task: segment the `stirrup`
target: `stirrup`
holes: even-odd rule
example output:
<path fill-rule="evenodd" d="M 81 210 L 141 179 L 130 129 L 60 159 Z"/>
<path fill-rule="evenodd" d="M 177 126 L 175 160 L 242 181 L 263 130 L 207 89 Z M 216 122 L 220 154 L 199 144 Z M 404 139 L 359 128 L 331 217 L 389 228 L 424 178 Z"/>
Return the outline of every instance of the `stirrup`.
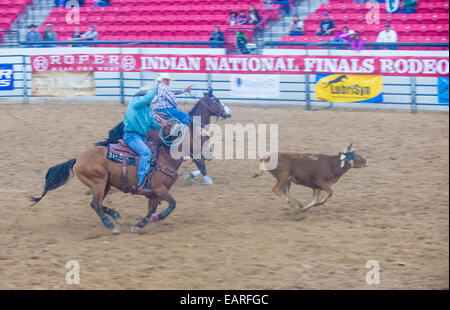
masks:
<path fill-rule="evenodd" d="M 149 179 L 147 175 L 144 180 L 142 185 L 137 187 L 138 194 L 143 194 L 148 195 L 152 193 L 151 189 L 149 187 Z"/>

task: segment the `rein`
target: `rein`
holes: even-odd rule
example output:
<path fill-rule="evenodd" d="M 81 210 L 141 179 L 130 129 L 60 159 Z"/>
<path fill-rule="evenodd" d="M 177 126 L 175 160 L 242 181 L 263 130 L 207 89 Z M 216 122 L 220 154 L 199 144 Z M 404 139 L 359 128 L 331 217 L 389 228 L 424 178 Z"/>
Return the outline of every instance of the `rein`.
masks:
<path fill-rule="evenodd" d="M 204 102 L 203 101 L 202 102 L 203 98 L 199 100 L 198 98 L 194 96 L 190 91 L 189 93 L 190 95 L 193 99 L 198 101 L 191 111 L 190 114 L 195 109 L 197 105 L 202 105 L 206 107 L 211 113 L 210 112 L 210 116 L 214 114 L 219 114 L 215 111 Z M 201 122 L 200 123 L 201 129 L 210 124 L 205 124 Z M 217 120 L 219 117 L 220 116 L 217 116 Z M 194 120 L 191 121 L 194 123 Z"/>

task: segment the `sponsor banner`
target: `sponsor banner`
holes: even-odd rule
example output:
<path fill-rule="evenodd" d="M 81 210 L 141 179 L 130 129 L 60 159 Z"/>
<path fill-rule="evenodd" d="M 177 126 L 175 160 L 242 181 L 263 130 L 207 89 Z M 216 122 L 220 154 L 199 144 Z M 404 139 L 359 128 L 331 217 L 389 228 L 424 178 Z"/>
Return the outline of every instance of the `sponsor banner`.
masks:
<path fill-rule="evenodd" d="M 245 55 L 162 55 L 127 54 L 118 55 L 94 54 L 75 54 L 73 55 L 49 55 L 31 56 L 32 72 L 59 71 L 91 71 L 114 72 L 138 72 L 142 71 L 163 72 L 186 73 L 259 74 L 353 74 L 396 76 L 447 76 L 449 72 L 449 58 L 445 57 L 375 56 L 279 56 Z"/>
<path fill-rule="evenodd" d="M 33 72 L 32 77 L 32 95 L 35 97 L 64 97 L 87 96 L 95 96 L 95 85 L 93 72 Z"/>
<path fill-rule="evenodd" d="M 5 91 L 10 90 L 14 90 L 14 76 L 13 65 L 11 64 L 0 64 L 0 91 L 4 90 Z"/>
<path fill-rule="evenodd" d="M 279 87 L 280 83 L 279 79 L 279 75 L 231 75 L 230 82 L 230 87 L 231 93 L 233 97 L 248 98 L 280 98 L 280 89 Z"/>
<path fill-rule="evenodd" d="M 438 80 L 438 101 L 440 104 L 444 104 L 448 105 L 449 103 L 449 77 L 439 77 Z"/>
<path fill-rule="evenodd" d="M 348 102 L 371 103 L 383 103 L 382 84 L 383 86 L 382 76 L 372 75 L 367 76 L 347 74 L 333 74 L 331 75 L 316 75 L 315 95 L 317 100 L 323 100 L 331 102 Z"/>

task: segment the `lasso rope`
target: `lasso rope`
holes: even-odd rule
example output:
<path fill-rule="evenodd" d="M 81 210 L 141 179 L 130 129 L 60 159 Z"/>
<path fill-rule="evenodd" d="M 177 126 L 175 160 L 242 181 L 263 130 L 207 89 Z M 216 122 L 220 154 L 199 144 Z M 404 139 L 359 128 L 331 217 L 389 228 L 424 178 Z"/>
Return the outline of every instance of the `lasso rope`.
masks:
<path fill-rule="evenodd" d="M 168 134 L 170 135 L 164 136 L 163 133 L 163 128 L 160 129 L 159 134 L 159 138 L 161 139 L 162 143 L 166 145 L 167 146 L 178 146 L 184 139 L 186 135 L 187 130 L 183 123 L 176 118 L 171 114 L 169 110 L 165 109 L 165 113 L 170 117 L 167 121 L 172 121 L 176 124 L 175 125 L 171 127 L 173 128 L 176 126 L 180 127 L 181 135 L 178 136 L 176 140 L 172 141 L 168 138 L 172 136 L 172 132 Z M 192 92 L 189 92 L 190 97 L 191 97 L 195 100 L 197 100 L 197 98 L 193 96 Z M 185 98 L 187 98 L 187 94 L 186 93 Z M 191 121 L 195 122 L 194 120 Z"/>
<path fill-rule="evenodd" d="M 159 133 L 159 138 L 161 139 L 162 143 L 166 145 L 167 146 L 178 146 L 184 139 L 186 135 L 186 131 L 187 131 L 186 127 L 181 121 L 176 118 L 166 109 L 165 112 L 171 118 L 165 119 L 169 122 L 175 123 L 176 124 L 172 126 L 170 133 L 166 136 L 163 135 L 163 127 L 160 128 Z M 179 136 L 174 140 L 173 141 L 169 139 L 172 135 L 172 129 L 176 126 L 178 126 L 180 131 L 181 131 L 181 135 L 177 135 Z"/>

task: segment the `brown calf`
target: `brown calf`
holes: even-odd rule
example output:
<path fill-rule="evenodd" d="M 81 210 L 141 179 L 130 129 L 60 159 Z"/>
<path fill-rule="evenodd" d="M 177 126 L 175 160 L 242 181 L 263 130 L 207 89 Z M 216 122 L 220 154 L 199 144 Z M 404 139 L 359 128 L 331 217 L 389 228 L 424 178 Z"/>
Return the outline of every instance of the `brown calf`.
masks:
<path fill-rule="evenodd" d="M 352 143 L 344 149 L 344 151 L 336 155 L 310 154 L 286 153 L 278 153 L 278 164 L 276 168 L 268 171 L 276 178 L 277 182 L 272 191 L 280 197 L 284 197 L 292 208 L 302 208 L 302 211 L 307 211 L 310 207 L 322 205 L 332 196 L 333 192 L 330 186 L 338 181 L 341 176 L 351 168 L 359 168 L 367 166 L 368 162 L 362 157 L 356 154 L 352 148 Z M 313 200 L 305 207 L 298 201 L 291 196 L 289 192 L 291 183 L 302 185 L 313 189 Z M 271 156 L 261 159 L 261 163 L 268 163 Z M 319 198 L 321 191 L 325 191 L 326 195 L 321 201 Z"/>

